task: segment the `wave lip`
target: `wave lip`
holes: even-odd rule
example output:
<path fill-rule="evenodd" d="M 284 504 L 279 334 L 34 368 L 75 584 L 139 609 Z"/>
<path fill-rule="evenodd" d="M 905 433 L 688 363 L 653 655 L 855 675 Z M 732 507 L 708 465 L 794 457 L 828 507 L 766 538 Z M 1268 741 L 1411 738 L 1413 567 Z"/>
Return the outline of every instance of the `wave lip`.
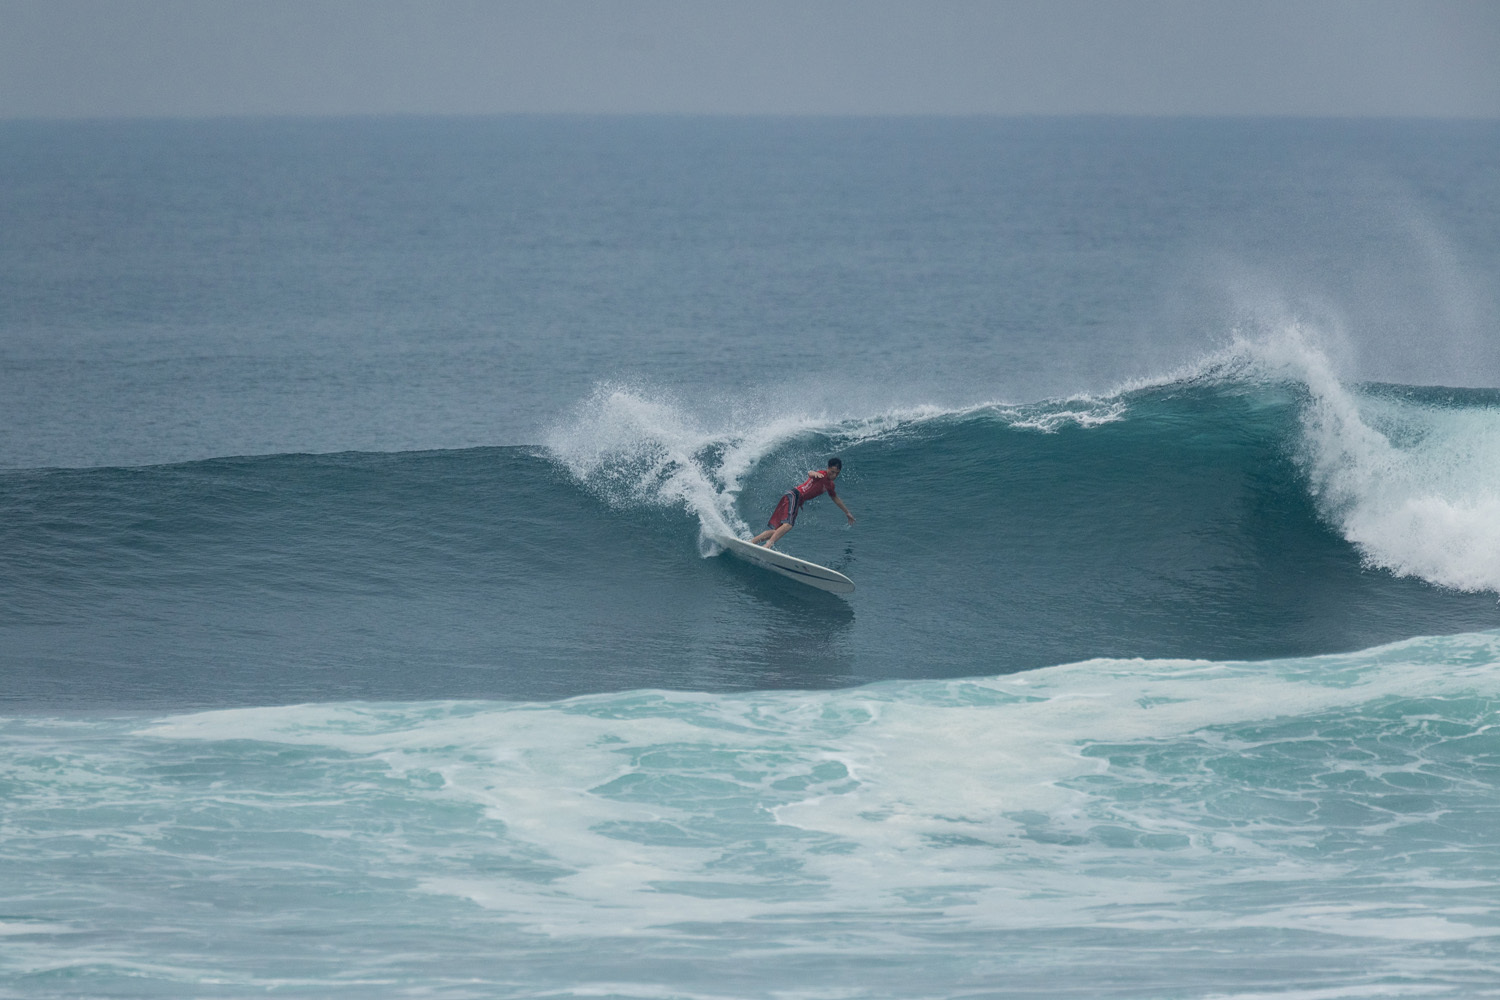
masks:
<path fill-rule="evenodd" d="M 688 418 L 682 405 L 629 386 L 604 384 L 547 438 L 548 450 L 586 487 L 618 506 L 644 505 L 686 510 L 698 519 L 702 536 L 746 532 L 738 501 L 747 477 L 770 463 L 783 478 L 799 474 L 799 462 L 818 461 L 824 450 L 859 448 L 921 434 L 934 442 L 962 434 L 975 421 L 994 420 L 1016 431 L 1094 430 L 1127 421 L 1148 424 L 1163 417 L 1165 406 L 1187 394 L 1207 392 L 1213 400 L 1250 399 L 1255 409 L 1292 407 L 1298 415 L 1296 432 L 1278 445 L 1296 458 L 1306 478 L 1305 489 L 1327 522 L 1358 550 L 1367 566 L 1462 592 L 1500 591 L 1500 395 L 1485 391 L 1449 392 L 1390 386 L 1346 384 L 1337 377 L 1315 334 L 1293 323 L 1268 336 L 1236 338 L 1228 347 L 1179 370 L 1125 384 L 1110 392 L 1023 404 L 984 402 L 956 409 L 921 404 L 862 415 L 780 412 L 769 418 L 738 410 L 716 426 Z M 1164 435 L 1197 434 L 1225 417 L 1205 411 L 1195 426 L 1176 413 L 1154 432 Z"/>
<path fill-rule="evenodd" d="M 1082 395 L 1028 404 L 985 402 L 957 408 L 918 404 L 861 415 L 782 411 L 771 417 L 734 410 L 716 427 L 693 418 L 679 402 L 627 385 L 602 382 L 573 412 L 571 418 L 555 426 L 545 437 L 545 449 L 584 487 L 615 507 L 643 506 L 686 510 L 698 519 L 703 555 L 716 555 L 719 549 L 708 541 L 715 534 L 745 535 L 750 532 L 737 507 L 746 476 L 775 454 L 795 446 L 811 455 L 785 465 L 790 475 L 798 476 L 798 463 L 820 462 L 823 452 L 869 445 L 920 432 L 939 434 L 973 420 L 995 420 L 1012 428 L 1050 433 L 1067 426 L 1094 427 L 1123 419 L 1129 406 L 1118 394 L 1102 398 Z"/>
<path fill-rule="evenodd" d="M 847 686 L 883 677 L 938 677 L 1024 670 L 1101 655 L 1262 659 L 1370 646 L 1411 635 L 1474 631 L 1495 626 L 1498 393 L 1342 383 L 1314 351 L 1295 342 L 1252 344 L 1222 364 L 1091 398 L 831 413 L 687 406 L 628 386 L 603 386 L 550 436 L 551 448 L 225 459 L 142 469 L 0 473 L 0 637 L 11 679 L 0 701 L 25 704 L 202 706 L 343 698 L 555 697 L 622 688 L 738 689 Z M 779 589 L 753 568 L 705 558 L 704 532 L 746 531 L 812 463 L 838 452 L 847 460 L 840 491 L 859 521 L 847 530 L 831 503 L 810 504 L 789 551 L 847 574 L 860 590 L 834 612 Z"/>
<path fill-rule="evenodd" d="M 1302 458 L 1321 511 L 1362 554 L 1368 565 L 1458 591 L 1500 591 L 1500 394 L 1384 386 L 1348 387 L 1334 377 L 1323 355 L 1304 349 L 1297 370 L 1308 397 L 1302 408 Z"/>

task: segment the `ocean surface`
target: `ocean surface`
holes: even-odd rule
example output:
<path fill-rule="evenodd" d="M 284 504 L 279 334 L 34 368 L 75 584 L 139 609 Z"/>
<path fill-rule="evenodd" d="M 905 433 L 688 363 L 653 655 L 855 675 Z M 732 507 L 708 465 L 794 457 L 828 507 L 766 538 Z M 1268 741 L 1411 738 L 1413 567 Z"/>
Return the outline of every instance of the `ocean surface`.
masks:
<path fill-rule="evenodd" d="M 1389 120 L 463 118 L 0 123 L 0 997 L 1289 998 L 1500 997 L 1500 123 Z M 781 548 L 846 572 L 859 589 L 835 598 L 721 554 L 709 535 L 760 530 L 780 494 L 835 454 L 853 525 L 827 500 L 811 502 Z"/>

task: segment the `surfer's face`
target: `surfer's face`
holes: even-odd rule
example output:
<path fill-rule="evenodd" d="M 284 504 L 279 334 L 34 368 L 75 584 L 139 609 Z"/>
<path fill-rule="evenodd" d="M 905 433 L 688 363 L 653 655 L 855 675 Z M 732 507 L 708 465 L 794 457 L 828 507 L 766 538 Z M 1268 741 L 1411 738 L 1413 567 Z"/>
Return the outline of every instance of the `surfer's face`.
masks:
<path fill-rule="evenodd" d="M 838 467 L 832 467 L 827 470 L 828 477 L 835 480 L 839 475 L 842 469 Z"/>

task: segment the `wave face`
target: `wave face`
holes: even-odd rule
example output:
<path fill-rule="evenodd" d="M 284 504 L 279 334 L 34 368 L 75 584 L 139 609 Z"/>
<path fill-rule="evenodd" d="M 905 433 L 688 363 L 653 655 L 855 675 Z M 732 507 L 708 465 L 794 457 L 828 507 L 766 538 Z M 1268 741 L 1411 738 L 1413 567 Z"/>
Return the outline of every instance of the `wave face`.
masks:
<path fill-rule="evenodd" d="M 673 405 L 621 387 L 603 387 L 539 448 L 244 458 L 147 468 L 23 472 L 0 475 L 4 633 L 16 679 L 4 697 L 39 704 L 259 704 L 328 699 L 533 698 L 648 687 L 712 690 L 849 685 L 887 678 L 986 675 L 1104 656 L 1239 659 L 1311 655 L 1500 625 L 1500 391 L 1339 385 L 1314 351 L 1264 348 L 1229 352 L 1181 374 L 1098 398 L 838 418 L 780 410 L 773 421 L 738 415 L 738 426 L 702 427 Z M 785 489 L 834 451 L 847 462 L 840 492 L 860 520 L 848 531 L 828 500 L 813 502 L 783 548 L 846 571 L 860 586 L 850 601 L 825 598 L 714 553 L 706 533 L 755 527 Z"/>
<path fill-rule="evenodd" d="M 0 996 L 9 997 L 878 998 L 1492 998 L 1500 978 L 1500 609 L 1500 284 L 1500 122 L 567 118 L 0 124 L 0 942 Z M 715 552 L 709 534 L 758 528 L 781 493 L 835 451 L 857 526 L 816 500 L 784 547 L 848 571 L 859 587 L 847 600 L 811 591 Z"/>
<path fill-rule="evenodd" d="M 452 703 L 325 704 L 130 718 L 28 716 L 0 724 L 0 785 L 6 795 L 0 869 L 8 872 L 0 973 L 22 996 L 242 996 L 272 991 L 311 997 L 402 995 L 684 997 L 1398 997 L 1487 995 L 1495 986 L 1500 835 L 1500 634 L 1419 639 L 1361 653 L 1263 662 L 1097 661 L 995 678 L 893 682 L 854 690 L 725 694 L 628 692 L 546 704 Z"/>

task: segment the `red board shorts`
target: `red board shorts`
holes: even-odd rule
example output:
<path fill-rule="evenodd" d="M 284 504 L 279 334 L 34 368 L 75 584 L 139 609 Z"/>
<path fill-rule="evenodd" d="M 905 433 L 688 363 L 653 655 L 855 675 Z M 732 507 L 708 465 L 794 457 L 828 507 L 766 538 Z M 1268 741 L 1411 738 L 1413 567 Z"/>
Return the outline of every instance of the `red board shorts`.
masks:
<path fill-rule="evenodd" d="M 785 523 L 789 525 L 794 525 L 803 502 L 801 494 L 794 490 L 788 492 L 781 498 L 768 523 L 769 528 L 774 529 Z"/>

